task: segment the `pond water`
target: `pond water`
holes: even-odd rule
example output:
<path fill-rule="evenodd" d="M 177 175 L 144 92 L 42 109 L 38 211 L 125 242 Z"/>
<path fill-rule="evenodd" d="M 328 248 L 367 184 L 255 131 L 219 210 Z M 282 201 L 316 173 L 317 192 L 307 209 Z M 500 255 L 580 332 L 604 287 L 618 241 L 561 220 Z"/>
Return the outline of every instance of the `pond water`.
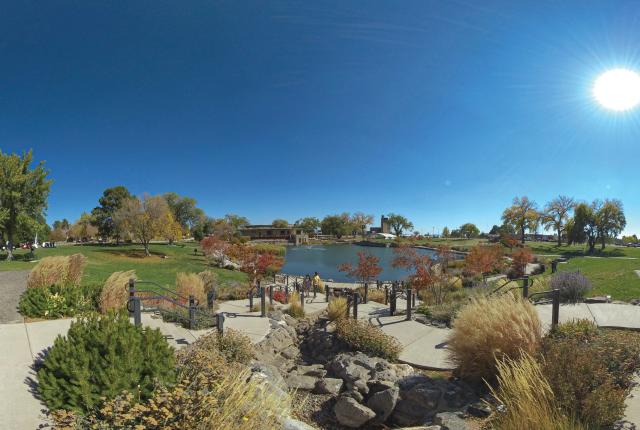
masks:
<path fill-rule="evenodd" d="M 392 268 L 392 262 L 395 256 L 392 248 L 363 246 L 348 244 L 333 244 L 329 245 L 316 245 L 288 246 L 285 259 L 285 263 L 280 272 L 293 275 L 313 275 L 317 271 L 322 279 L 332 279 L 339 282 L 355 281 L 347 277 L 345 273 L 338 270 L 339 265 L 350 262 L 355 266 L 358 261 L 358 252 L 367 252 L 379 258 L 379 265 L 384 269 L 379 276 L 379 280 L 392 281 L 403 279 L 411 273 L 401 268 Z M 417 249 L 418 252 L 426 255 L 433 256 L 433 251 L 422 249 Z"/>

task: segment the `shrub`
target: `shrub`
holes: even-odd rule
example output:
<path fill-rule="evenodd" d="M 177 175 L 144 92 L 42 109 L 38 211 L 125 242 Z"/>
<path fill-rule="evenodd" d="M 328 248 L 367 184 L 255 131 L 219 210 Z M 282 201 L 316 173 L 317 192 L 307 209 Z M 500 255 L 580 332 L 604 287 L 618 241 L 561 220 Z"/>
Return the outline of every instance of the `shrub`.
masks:
<path fill-rule="evenodd" d="M 199 305 L 206 305 L 207 299 L 205 289 L 205 284 L 202 278 L 197 273 L 177 273 L 176 280 L 176 292 L 187 299 L 192 294 Z"/>
<path fill-rule="evenodd" d="M 583 275 L 579 272 L 558 272 L 550 279 L 550 288 L 560 290 L 560 297 L 563 302 L 575 303 L 582 300 L 585 296 L 592 288 L 590 281 Z"/>
<path fill-rule="evenodd" d="M 398 341 L 393 337 L 388 335 L 378 328 L 365 321 L 346 318 L 338 320 L 336 327 L 336 333 L 339 339 L 348 344 L 352 349 L 366 353 L 366 354 L 383 358 L 390 360 L 397 360 L 402 348 Z"/>
<path fill-rule="evenodd" d="M 66 337 L 58 336 L 43 362 L 42 367 L 38 372 L 39 391 L 45 403 L 51 410 L 64 409 L 82 411 L 87 411 L 99 404 L 101 397 L 113 398 L 124 390 L 135 391 L 139 397 L 145 399 L 150 397 L 157 382 L 170 383 L 174 380 L 174 358 L 173 351 L 159 330 L 142 329 L 131 324 L 126 315 L 112 313 L 105 316 L 94 315 L 72 322 Z"/>
<path fill-rule="evenodd" d="M 329 303 L 327 307 L 327 313 L 329 321 L 335 321 L 339 319 L 347 317 L 347 302 L 346 298 L 342 297 L 337 297 L 332 299 Z"/>
<path fill-rule="evenodd" d="M 498 389 L 490 387 L 495 399 L 505 406 L 505 412 L 494 414 L 490 427 L 502 430 L 581 430 L 585 427 L 571 419 L 555 406 L 555 396 L 538 363 L 529 354 L 524 354 L 519 360 L 507 359 L 497 362 L 497 373 Z"/>
<path fill-rule="evenodd" d="M 371 301 L 384 304 L 385 300 L 385 290 L 383 289 L 369 289 L 368 296 L 368 300 Z"/>
<path fill-rule="evenodd" d="M 285 312 L 291 316 L 297 319 L 302 318 L 306 315 L 300 301 L 300 296 L 296 291 L 289 296 L 289 307 Z"/>
<path fill-rule="evenodd" d="M 422 306 L 418 307 L 417 312 L 425 315 L 429 319 L 433 321 L 445 324 L 450 327 L 457 313 L 463 305 L 462 302 L 456 301 L 458 302 L 449 302 L 438 305 Z"/>
<path fill-rule="evenodd" d="M 515 298 L 509 294 L 499 296 L 474 298 L 471 302 L 460 310 L 453 324 L 453 330 L 448 341 L 448 346 L 452 362 L 458 367 L 459 375 L 473 382 L 479 382 L 483 379 L 492 381 L 496 374 L 496 359 L 501 360 L 506 358 L 517 359 L 524 353 L 533 354 L 537 351 L 541 338 L 541 325 L 537 312 L 530 303 L 519 298 Z"/>
<path fill-rule="evenodd" d="M 120 271 L 112 273 L 107 279 L 103 285 L 99 300 L 99 306 L 100 312 L 105 313 L 112 310 L 119 310 L 125 308 L 129 297 L 128 285 L 129 279 L 136 279 L 135 271 L 130 270 L 128 271 Z"/>
<path fill-rule="evenodd" d="M 284 291 L 278 290 L 274 290 L 273 293 L 273 300 L 283 304 L 286 303 L 286 296 Z"/>
<path fill-rule="evenodd" d="M 100 286 L 92 285 L 83 286 L 63 285 L 52 285 L 47 287 L 33 288 L 27 289 L 20 298 L 19 305 L 19 311 L 24 316 L 32 318 L 42 318 L 51 319 L 76 316 L 86 312 L 95 311 L 98 306 L 98 298 L 100 291 Z"/>
<path fill-rule="evenodd" d="M 533 262 L 533 255 L 530 249 L 526 247 L 522 247 L 524 248 L 519 248 L 513 252 L 511 256 L 512 260 L 510 274 L 511 279 L 522 277 L 525 273 L 527 264 Z"/>

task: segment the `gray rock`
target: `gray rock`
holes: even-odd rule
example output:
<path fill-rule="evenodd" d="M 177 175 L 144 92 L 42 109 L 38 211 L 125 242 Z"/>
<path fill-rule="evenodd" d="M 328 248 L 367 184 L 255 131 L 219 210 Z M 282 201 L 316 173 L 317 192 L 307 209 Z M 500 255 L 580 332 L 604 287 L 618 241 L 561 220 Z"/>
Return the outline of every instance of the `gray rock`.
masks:
<path fill-rule="evenodd" d="M 284 420 L 282 424 L 281 430 L 316 430 L 316 428 L 309 425 L 305 423 L 295 419 L 289 417 Z"/>
<path fill-rule="evenodd" d="M 292 345 L 281 351 L 282 356 L 290 360 L 295 358 L 300 354 L 299 349 Z"/>
<path fill-rule="evenodd" d="M 318 394 L 325 394 L 338 395 L 343 385 L 343 380 L 339 378 L 325 378 L 318 381 L 317 382 L 315 387 L 314 392 Z"/>
<path fill-rule="evenodd" d="M 283 317 L 285 322 L 290 326 L 291 326 L 295 327 L 297 324 L 297 320 L 289 315 L 288 314 L 284 314 Z"/>
<path fill-rule="evenodd" d="M 492 412 L 492 408 L 486 403 L 482 402 L 478 402 L 468 406 L 467 411 L 468 414 L 476 417 L 483 418 L 488 417 Z"/>
<path fill-rule="evenodd" d="M 413 402 L 426 409 L 431 410 L 437 409 L 441 395 L 441 391 L 430 384 L 421 384 L 415 386 L 405 393 L 403 394 L 403 398 Z"/>
<path fill-rule="evenodd" d="M 255 362 L 252 366 L 252 373 L 249 380 L 257 383 L 258 388 L 272 396 L 281 400 L 282 403 L 290 407 L 291 401 L 290 397 L 288 393 L 287 385 L 280 373 L 275 367 L 265 363 L 259 362 Z"/>
<path fill-rule="evenodd" d="M 468 428 L 464 420 L 454 413 L 450 412 L 437 413 L 434 419 L 434 423 L 439 425 L 443 427 L 443 430 L 467 430 Z"/>
<path fill-rule="evenodd" d="M 357 402 L 361 403 L 364 401 L 364 397 L 356 388 L 352 387 L 350 388 L 348 387 L 346 391 L 343 394 L 343 396 L 354 398 Z"/>
<path fill-rule="evenodd" d="M 395 408 L 399 393 L 399 389 L 396 387 L 377 392 L 370 396 L 367 402 L 367 406 L 371 409 L 376 412 L 376 421 L 380 423 L 385 422 Z"/>
<path fill-rule="evenodd" d="M 420 426 L 406 427 L 398 428 L 395 430 L 442 430 L 442 427 L 438 425 L 432 425 L 428 426 Z"/>
<path fill-rule="evenodd" d="M 351 397 L 340 396 L 338 399 L 334 407 L 334 413 L 339 423 L 345 426 L 353 428 L 359 428 L 375 417 L 376 413 L 369 408 L 359 403 Z"/>
<path fill-rule="evenodd" d="M 287 384 L 290 389 L 309 391 L 315 390 L 314 389 L 318 380 L 315 377 L 303 375 L 299 375 L 294 373 L 288 376 L 286 380 Z"/>
<path fill-rule="evenodd" d="M 320 364 L 305 366 L 300 365 L 296 367 L 296 370 L 299 374 L 304 375 L 313 376 L 321 378 L 325 376 L 327 372 L 324 368 L 324 366 Z"/>
<path fill-rule="evenodd" d="M 370 394 L 385 390 L 396 387 L 396 386 L 397 385 L 390 381 L 378 380 L 371 380 L 367 382 L 367 384 L 369 388 L 369 392 Z"/>

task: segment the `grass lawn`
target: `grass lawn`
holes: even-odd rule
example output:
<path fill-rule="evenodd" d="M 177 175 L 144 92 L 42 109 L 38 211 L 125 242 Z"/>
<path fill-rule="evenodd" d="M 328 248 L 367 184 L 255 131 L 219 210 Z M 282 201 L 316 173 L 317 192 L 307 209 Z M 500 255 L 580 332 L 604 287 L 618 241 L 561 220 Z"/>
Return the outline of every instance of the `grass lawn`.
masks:
<path fill-rule="evenodd" d="M 36 258 L 59 255 L 70 255 L 76 253 L 83 253 L 87 258 L 88 263 L 84 273 L 83 284 L 102 284 L 110 274 L 116 271 L 135 270 L 138 278 L 142 280 L 153 281 L 168 287 L 174 287 L 177 272 L 198 272 L 208 269 L 217 273 L 222 284 L 231 284 L 237 282 L 243 282 L 246 278 L 245 273 L 209 267 L 202 255 L 194 255 L 195 244 L 191 243 L 179 244 L 175 245 L 155 244 L 150 245 L 151 256 L 145 258 L 142 246 L 136 245 L 108 246 L 90 245 L 67 245 L 54 248 L 44 248 L 36 250 Z M 12 261 L 0 261 L 0 271 L 19 270 L 29 270 L 37 263 L 19 260 Z M 28 251 L 18 250 L 14 253 L 21 259 Z"/>

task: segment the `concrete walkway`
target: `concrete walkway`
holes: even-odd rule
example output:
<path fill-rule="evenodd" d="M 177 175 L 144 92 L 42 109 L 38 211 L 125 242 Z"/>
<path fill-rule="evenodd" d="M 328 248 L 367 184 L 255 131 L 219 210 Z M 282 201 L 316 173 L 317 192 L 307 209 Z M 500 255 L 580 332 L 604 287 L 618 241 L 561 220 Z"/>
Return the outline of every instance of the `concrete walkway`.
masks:
<path fill-rule="evenodd" d="M 18 305 L 21 294 L 26 290 L 26 281 L 29 271 L 10 271 L 6 272 L 0 272 L 0 296 L 2 299 L 0 302 L 0 324 L 22 322 L 23 318 L 18 311 Z"/>

